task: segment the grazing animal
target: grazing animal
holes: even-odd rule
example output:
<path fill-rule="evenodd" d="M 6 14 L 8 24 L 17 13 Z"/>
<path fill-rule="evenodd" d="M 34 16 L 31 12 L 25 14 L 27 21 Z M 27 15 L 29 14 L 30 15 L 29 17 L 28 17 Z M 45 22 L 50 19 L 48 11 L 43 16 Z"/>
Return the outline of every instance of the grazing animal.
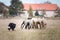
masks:
<path fill-rule="evenodd" d="M 47 21 L 43 18 L 31 18 L 33 19 L 28 19 L 23 21 L 21 25 L 22 30 L 23 28 L 27 29 L 27 28 L 29 29 L 34 28 L 32 29 L 36 28 L 36 29 L 40 28 L 40 29 L 44 27 L 46 26 L 44 25 L 48 24 L 44 21 Z"/>
<path fill-rule="evenodd" d="M 47 20 L 44 18 L 42 18 L 41 25 L 43 27 L 45 27 L 47 24 Z"/>
<path fill-rule="evenodd" d="M 23 29 L 25 25 L 25 21 L 23 21 L 21 25 L 22 30 Z"/>
<path fill-rule="evenodd" d="M 27 28 L 30 29 L 31 27 L 30 23 L 28 21 L 25 27 L 26 30 Z"/>
<path fill-rule="evenodd" d="M 43 18 L 33 18 L 31 19 L 33 22 L 32 26 L 33 24 L 32 28 L 40 28 L 40 30 L 43 26 L 44 28 L 47 23 L 45 18 L 44 20 L 44 16 Z M 38 27 L 38 25 L 39 25 L 39 26 Z"/>
<path fill-rule="evenodd" d="M 38 21 L 37 20 L 35 28 L 39 28 L 40 27 L 41 30 L 41 23 Z M 40 26 L 38 26 L 38 25 L 39 25 Z"/>
<path fill-rule="evenodd" d="M 25 20 L 24 20 L 21 25 L 22 30 L 23 28 L 28 29 L 32 28 L 31 27 L 31 20 L 29 19 Z"/>
<path fill-rule="evenodd" d="M 32 26 L 33 25 L 35 25 L 31 27 L 33 28 L 38 28 L 38 24 L 40 28 L 41 26 L 41 24 L 39 19 L 37 18 L 33 18 L 31 19 L 33 22 Z"/>
<path fill-rule="evenodd" d="M 10 31 L 11 28 L 13 32 L 16 26 L 16 24 L 14 23 L 9 23 L 8 28 L 9 26 L 8 30 Z"/>

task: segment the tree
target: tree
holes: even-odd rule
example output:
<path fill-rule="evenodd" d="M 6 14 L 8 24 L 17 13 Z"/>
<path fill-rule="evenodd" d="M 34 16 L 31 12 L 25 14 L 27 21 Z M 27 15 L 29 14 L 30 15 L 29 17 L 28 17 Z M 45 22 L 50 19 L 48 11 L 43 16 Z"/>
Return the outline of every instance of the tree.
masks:
<path fill-rule="evenodd" d="M 35 16 L 39 16 L 38 10 L 36 10 L 35 15 Z"/>
<path fill-rule="evenodd" d="M 15 10 L 11 7 L 10 6 L 9 12 L 11 16 L 14 16 L 15 12 Z"/>
<path fill-rule="evenodd" d="M 31 6 L 30 7 L 28 11 L 29 15 L 29 17 L 33 17 L 33 12 Z"/>
<path fill-rule="evenodd" d="M 60 16 L 60 9 L 58 7 L 55 11 L 55 16 Z"/>
<path fill-rule="evenodd" d="M 24 9 L 24 7 L 22 3 L 22 1 L 16 0 L 11 0 L 10 10 L 10 14 L 14 15 L 16 15 Z M 19 12 L 18 13 L 18 11 L 19 11 Z M 12 13 L 13 13 L 14 14 L 12 14 Z"/>

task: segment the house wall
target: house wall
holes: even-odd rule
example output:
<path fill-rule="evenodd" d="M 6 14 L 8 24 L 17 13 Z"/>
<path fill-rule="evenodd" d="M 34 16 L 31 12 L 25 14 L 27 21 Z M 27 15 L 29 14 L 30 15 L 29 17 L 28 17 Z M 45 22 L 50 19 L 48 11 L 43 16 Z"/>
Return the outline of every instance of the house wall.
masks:
<path fill-rule="evenodd" d="M 55 15 L 54 11 L 46 11 L 46 13 L 45 17 L 54 17 Z"/>
<path fill-rule="evenodd" d="M 54 17 L 55 14 L 54 11 L 46 11 L 46 15 L 43 16 L 47 17 Z M 25 12 L 25 14 L 21 16 L 28 17 L 29 17 L 29 15 L 27 11 L 23 11 Z M 42 11 L 38 11 L 39 14 L 42 15 Z M 37 11 L 33 11 L 33 16 L 35 16 L 35 12 Z"/>

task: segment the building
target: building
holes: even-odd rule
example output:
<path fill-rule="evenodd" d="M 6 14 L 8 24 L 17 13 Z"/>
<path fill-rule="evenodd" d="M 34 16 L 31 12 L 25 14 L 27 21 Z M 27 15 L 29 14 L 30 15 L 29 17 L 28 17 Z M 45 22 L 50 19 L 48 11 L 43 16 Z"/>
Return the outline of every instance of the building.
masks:
<path fill-rule="evenodd" d="M 45 10 L 46 12 L 47 13 L 43 16 L 48 17 L 53 17 L 58 14 L 55 13 L 55 11 L 58 7 L 59 8 L 57 4 L 52 4 L 48 2 L 47 2 L 43 4 L 24 4 L 24 11 L 26 16 L 28 17 L 28 11 L 30 7 L 32 8 L 33 12 L 33 16 L 35 16 L 35 14 L 34 14 L 36 10 L 38 10 L 40 15 L 42 15 L 42 10 Z"/>
<path fill-rule="evenodd" d="M 43 16 L 48 17 L 53 17 L 58 14 L 55 12 L 57 8 L 58 11 L 59 8 L 57 4 L 52 4 L 52 3 L 48 1 L 42 4 L 23 4 L 24 6 L 24 13 L 26 14 L 21 14 L 22 17 L 29 17 L 29 15 L 28 11 L 30 7 L 32 8 L 33 12 L 33 16 L 35 16 L 36 9 L 37 10 L 38 10 L 39 15 L 43 15 L 43 9 L 45 11 L 45 15 Z M 5 16 L 10 14 L 8 14 L 9 10 L 9 7 L 4 4 L 5 3 L 0 2 L 0 17 L 5 15 Z M 5 13 L 6 10 L 7 13 Z"/>
<path fill-rule="evenodd" d="M 5 3 L 0 2 L 0 17 L 7 16 L 8 15 L 9 7 L 4 4 Z"/>

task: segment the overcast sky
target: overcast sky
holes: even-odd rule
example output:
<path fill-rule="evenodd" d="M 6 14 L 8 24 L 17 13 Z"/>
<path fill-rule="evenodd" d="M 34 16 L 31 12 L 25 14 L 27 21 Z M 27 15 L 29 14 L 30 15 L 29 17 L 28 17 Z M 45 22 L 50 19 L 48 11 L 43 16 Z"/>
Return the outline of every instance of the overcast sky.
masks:
<path fill-rule="evenodd" d="M 57 4 L 60 8 L 60 0 L 20 0 L 24 3 L 36 3 L 34 4 L 39 3 L 37 4 L 42 3 L 43 3 L 47 1 L 49 1 L 54 4 Z M 10 1 L 12 0 L 0 0 L 0 2 L 2 2 L 8 6 L 10 5 Z"/>

